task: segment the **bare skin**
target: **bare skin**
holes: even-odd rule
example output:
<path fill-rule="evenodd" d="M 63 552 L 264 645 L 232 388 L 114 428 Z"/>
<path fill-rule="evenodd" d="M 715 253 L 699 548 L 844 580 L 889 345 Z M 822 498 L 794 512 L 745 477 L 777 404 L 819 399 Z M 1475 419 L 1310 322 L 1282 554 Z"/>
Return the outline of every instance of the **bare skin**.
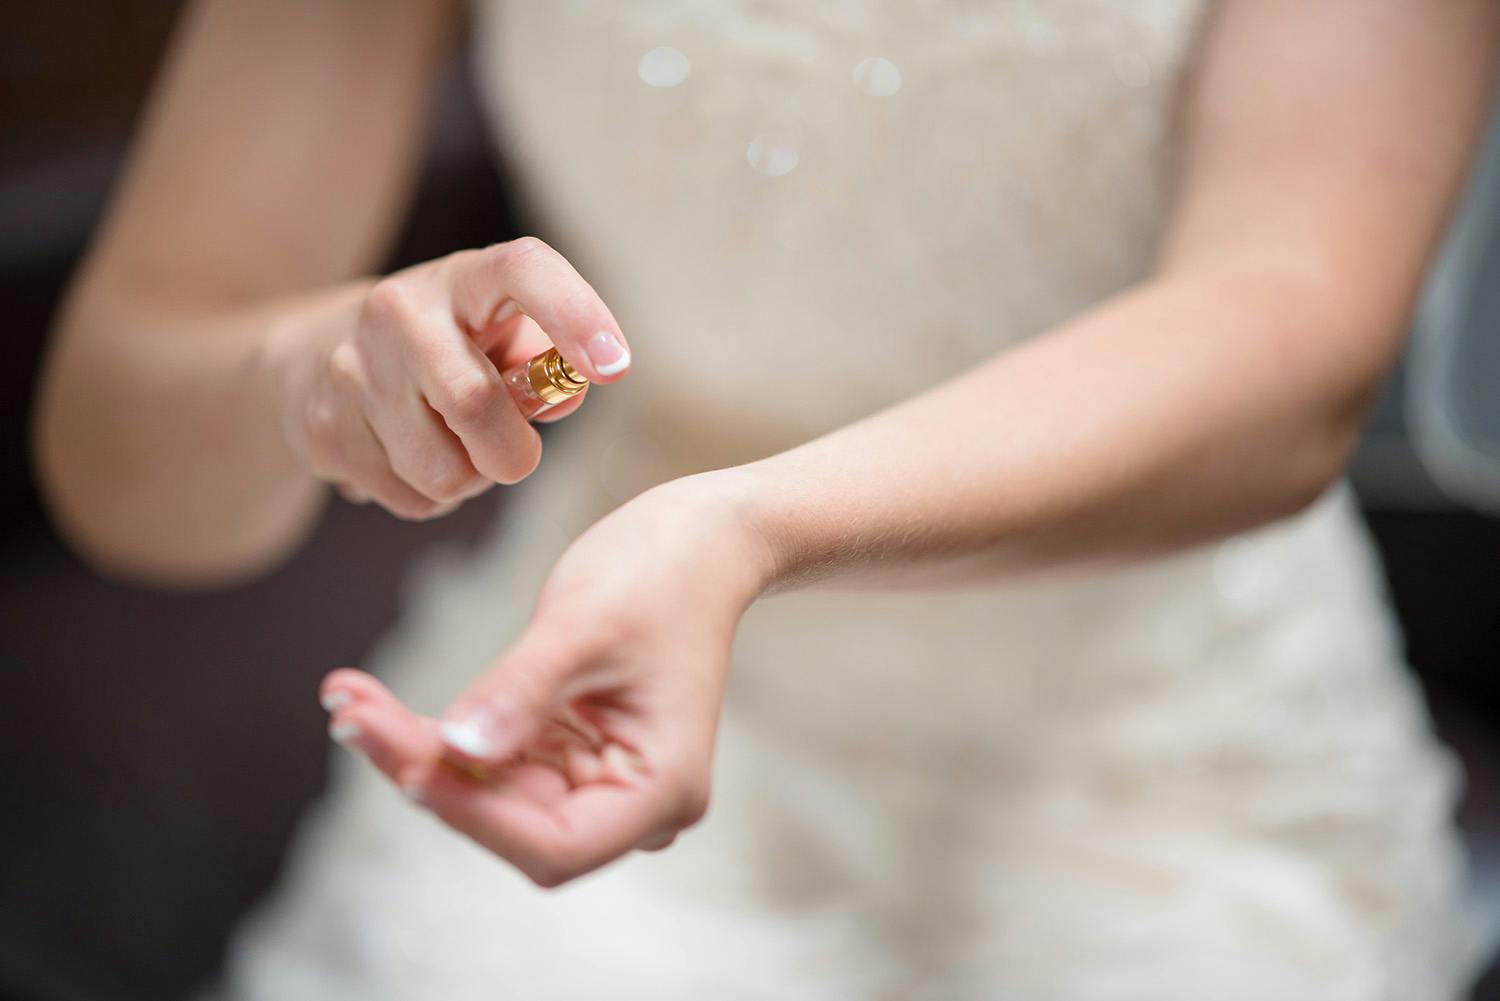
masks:
<path fill-rule="evenodd" d="M 707 809 L 713 743 L 730 648 L 741 613 L 762 593 L 825 581 L 872 586 L 939 586 L 1163 554 L 1260 524 L 1303 508 L 1338 477 L 1372 395 L 1395 355 L 1421 275 L 1459 184 L 1486 104 L 1500 36 L 1500 8 L 1484 0 L 1433 5 L 1414 0 L 1226 0 L 1213 18 L 1189 105 L 1182 177 L 1165 251 L 1151 277 L 1061 327 L 902 404 L 771 459 L 666 484 L 634 499 L 583 534 L 562 558 L 538 599 L 530 627 L 446 716 L 451 728 L 408 712 L 366 674 L 337 670 L 323 684 L 334 732 L 449 823 L 547 886 L 565 882 L 635 848 L 660 848 Z M 242 472 L 233 456 L 208 473 L 167 447 L 170 406 L 152 424 L 120 408 L 114 394 L 87 395 L 82 345 L 111 337 L 91 330 L 137 286 L 131 248 L 114 225 L 81 282 L 54 357 L 38 432 L 55 502 L 84 548 L 169 575 L 234 572 L 269 560 L 302 532 L 313 500 L 283 501 L 284 515 L 244 512 L 203 528 L 220 557 L 210 567 L 169 546 L 165 556 L 123 538 L 131 513 L 81 486 L 97 475 L 68 445 L 70 429 L 88 425 L 133 439 L 155 464 L 117 471 L 155 502 L 191 511 Z M 272 393 L 248 399 L 228 428 L 286 463 L 283 490 L 313 495 L 313 476 L 269 429 L 282 418 Z M 124 366 L 131 389 L 155 385 L 150 310 L 136 305 Z M 182 138 L 173 171 L 199 176 L 236 169 Z M 439 762 L 445 757 L 492 774 L 480 783 Z M 319 314 L 285 305 L 279 330 Z M 265 343 L 243 319 L 216 329 Z M 146 241 L 166 255 L 184 233 Z M 164 270 L 156 281 L 187 282 L 192 272 Z"/>
<path fill-rule="evenodd" d="M 365 276 L 385 251 L 408 197 L 433 72 L 453 33 L 454 13 L 446 3 L 270 2 L 198 4 L 186 17 L 149 109 L 126 175 L 58 323 L 43 382 L 36 424 L 37 463 L 53 512 L 79 551 L 106 572 L 173 583 L 196 583 L 251 573 L 285 555 L 310 530 L 330 483 L 406 518 L 432 518 L 495 483 L 514 483 L 536 467 L 541 442 L 499 385 L 498 372 L 554 343 L 575 366 L 597 383 L 621 378 L 629 361 L 618 325 L 593 290 L 563 259 L 535 239 L 459 253 L 377 280 Z M 581 398 L 548 412 L 551 421 L 576 410 Z M 601 355 L 600 334 L 619 346 Z"/>

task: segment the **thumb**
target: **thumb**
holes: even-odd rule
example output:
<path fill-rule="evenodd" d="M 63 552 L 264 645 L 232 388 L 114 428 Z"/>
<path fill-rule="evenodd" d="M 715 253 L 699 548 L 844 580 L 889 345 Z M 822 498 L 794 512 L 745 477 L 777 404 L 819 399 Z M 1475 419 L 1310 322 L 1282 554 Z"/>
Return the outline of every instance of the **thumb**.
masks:
<path fill-rule="evenodd" d="M 441 734 L 446 754 L 483 766 L 499 766 L 518 755 L 537 735 L 547 718 L 563 701 L 561 680 L 566 666 L 555 644 L 545 645 L 529 638 L 533 633 L 527 633 L 508 654 L 451 705 L 442 717 Z"/>

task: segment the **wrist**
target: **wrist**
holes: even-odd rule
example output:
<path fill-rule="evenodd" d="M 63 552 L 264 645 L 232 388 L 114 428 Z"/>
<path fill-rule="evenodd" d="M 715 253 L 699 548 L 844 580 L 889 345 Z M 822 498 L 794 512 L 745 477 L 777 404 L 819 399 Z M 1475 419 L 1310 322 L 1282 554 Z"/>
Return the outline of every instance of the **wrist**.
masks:
<path fill-rule="evenodd" d="M 673 530 L 689 539 L 702 565 L 712 567 L 717 581 L 727 583 L 731 596 L 741 612 L 775 584 L 779 576 L 777 555 L 762 527 L 759 479 L 748 466 L 722 469 L 687 476 L 655 487 L 641 498 L 664 502 L 672 514 Z"/>
<path fill-rule="evenodd" d="M 757 595 L 795 589 L 832 575 L 850 560 L 848 533 L 854 513 L 847 505 L 839 507 L 837 518 L 824 513 L 833 509 L 817 487 L 824 476 L 810 469 L 799 448 L 711 475 L 731 477 L 722 487 L 732 498 L 731 507 L 744 537 L 752 540 L 757 556 Z"/>
<path fill-rule="evenodd" d="M 274 417 L 277 438 L 289 458 L 302 470 L 308 467 L 305 427 L 306 412 L 318 378 L 334 345 L 357 326 L 361 304 L 371 282 L 361 281 L 293 300 L 280 302 L 250 320 L 258 328 L 250 365 L 252 379 L 262 407 Z"/>

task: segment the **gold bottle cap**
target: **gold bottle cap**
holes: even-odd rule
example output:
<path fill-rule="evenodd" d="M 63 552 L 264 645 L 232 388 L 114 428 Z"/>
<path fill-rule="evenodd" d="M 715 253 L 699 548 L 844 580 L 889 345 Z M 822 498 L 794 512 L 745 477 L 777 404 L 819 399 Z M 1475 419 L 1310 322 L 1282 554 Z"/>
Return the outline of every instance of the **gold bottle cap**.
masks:
<path fill-rule="evenodd" d="M 532 358 L 527 366 L 527 376 L 533 392 L 545 403 L 551 405 L 559 403 L 579 393 L 588 385 L 588 381 L 560 355 L 555 347 Z"/>

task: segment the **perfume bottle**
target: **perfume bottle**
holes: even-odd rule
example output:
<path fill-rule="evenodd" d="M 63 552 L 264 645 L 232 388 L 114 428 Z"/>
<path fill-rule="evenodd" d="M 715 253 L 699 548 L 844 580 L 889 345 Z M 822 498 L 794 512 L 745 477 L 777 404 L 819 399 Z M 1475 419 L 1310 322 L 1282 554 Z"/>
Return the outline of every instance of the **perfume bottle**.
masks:
<path fill-rule="evenodd" d="M 505 386 L 526 419 L 530 420 L 583 391 L 589 382 L 561 356 L 555 347 L 505 371 L 502 376 Z"/>

